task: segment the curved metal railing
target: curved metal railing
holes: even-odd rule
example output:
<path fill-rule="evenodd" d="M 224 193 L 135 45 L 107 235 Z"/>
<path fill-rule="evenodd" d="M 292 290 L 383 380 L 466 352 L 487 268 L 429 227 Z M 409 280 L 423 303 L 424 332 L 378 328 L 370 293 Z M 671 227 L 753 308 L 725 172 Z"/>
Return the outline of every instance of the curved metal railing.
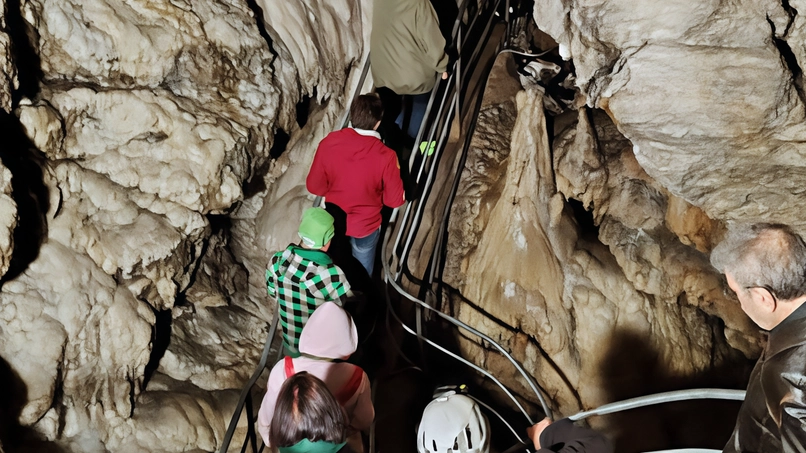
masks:
<path fill-rule="evenodd" d="M 743 401 L 746 392 L 742 390 L 716 389 L 710 388 L 703 388 L 701 389 L 692 389 L 666 392 L 633 398 L 617 402 L 606 404 L 594 409 L 587 411 L 583 411 L 568 417 L 570 419 L 575 421 L 583 419 L 593 415 L 604 415 L 631 409 L 671 402 L 706 399 Z"/>
<path fill-rule="evenodd" d="M 242 390 L 237 404 L 219 451 L 221 453 L 227 452 L 233 436 L 243 413 L 246 412 L 247 424 L 247 435 L 241 450 L 242 453 L 246 450 L 247 446 L 251 444 L 253 453 L 258 453 L 259 446 L 254 428 L 256 418 L 254 412 L 254 406 L 252 398 L 252 391 L 258 380 L 267 366 L 271 348 L 277 328 L 279 320 L 279 310 L 275 310 L 261 357 L 252 375 L 247 383 Z M 272 361 L 272 366 L 279 357 L 279 354 L 282 348 L 278 346 L 278 357 Z"/>
<path fill-rule="evenodd" d="M 478 93 L 446 205 L 426 275 L 420 280 L 412 275 L 407 264 L 439 166 L 453 118 L 458 115 L 461 128 L 462 100 L 473 72 L 464 70 L 476 68 L 502 5 L 504 9 L 506 30 L 496 50 L 496 54 L 513 50 L 504 48 L 511 38 L 510 0 L 488 0 L 479 5 L 476 1 L 463 0 L 453 30 L 458 58 L 448 79 L 443 81 L 438 75 L 436 85 L 431 94 L 412 152 L 409 167 L 417 185 L 420 196 L 392 214 L 381 249 L 384 279 L 387 284 L 387 297 L 388 311 L 405 330 L 427 344 L 463 363 L 493 381 L 515 405 L 531 425 L 534 421 L 515 395 L 491 373 L 443 347 L 421 334 L 421 311 L 428 311 L 456 327 L 481 339 L 504 356 L 515 368 L 538 399 L 546 416 L 552 417 L 551 411 L 537 383 L 534 379 L 510 353 L 486 334 L 446 314 L 404 289 L 403 277 L 416 287 L 420 286 L 420 294 L 433 294 L 433 285 L 440 285 L 439 277 L 435 274 L 442 264 L 439 248 L 444 247 L 446 226 L 452 201 L 455 196 L 481 104 L 484 88 L 492 62 L 481 71 L 481 88 Z M 254 408 L 252 392 L 257 381 L 270 363 L 268 358 L 276 331 L 279 315 L 276 309 L 260 361 L 242 392 L 219 451 L 221 453 L 228 451 L 239 421 L 245 412 L 247 425 L 247 434 L 241 449 L 242 453 L 250 446 L 253 453 L 260 453 L 264 447 L 256 437 Z M 741 400 L 745 392 L 716 389 L 696 389 L 647 396 L 605 405 L 599 408 L 572 415 L 569 419 L 580 420 L 592 415 L 601 415 L 664 402 L 707 398 Z M 390 288 L 405 299 L 413 303 L 417 310 L 417 326 L 414 330 L 401 320 L 391 305 Z M 351 99 L 359 94 L 369 70 L 368 54 L 362 72 Z M 425 137 L 427 143 L 437 140 L 433 155 L 418 153 L 418 147 Z M 347 126 L 349 119 L 349 108 L 339 123 L 342 128 Z M 671 452 L 710 452 L 715 450 L 685 449 Z M 398 230 L 394 242 L 390 242 L 395 226 Z M 314 206 L 321 204 L 321 197 L 316 197 Z M 510 430 L 522 441 L 509 424 L 505 422 Z M 470 50 L 467 45 L 471 42 L 476 42 Z M 374 450 L 371 440 L 370 452 Z"/>
<path fill-rule="evenodd" d="M 510 1 L 496 0 L 487 2 L 473 14 L 466 27 L 459 23 L 454 28 L 455 35 L 475 40 L 476 45 L 468 50 L 462 41 L 457 45 L 458 57 L 455 68 L 447 80 L 439 80 L 427 107 L 416 142 L 420 143 L 424 136 L 427 143 L 437 140 L 434 155 L 420 156 L 413 151 L 410 164 L 411 174 L 416 176 L 416 182 L 421 196 L 404 206 L 399 225 L 397 221 L 400 210 L 395 210 L 389 222 L 381 251 L 387 290 L 391 288 L 405 299 L 415 304 L 418 313 L 416 331 L 403 322 L 391 306 L 391 299 L 387 297 L 390 313 L 408 333 L 416 336 L 427 344 L 472 368 L 493 381 L 517 407 L 529 423 L 534 422 L 520 402 L 506 386 L 488 372 L 427 338 L 420 331 L 420 314 L 423 310 L 428 311 L 455 326 L 481 339 L 504 356 L 513 365 L 539 401 L 545 414 L 551 417 L 551 411 L 535 380 L 509 352 L 487 335 L 433 307 L 419 297 L 413 295 L 403 288 L 403 277 L 420 289 L 420 294 L 427 294 L 437 282 L 434 277 L 435 263 L 431 265 L 427 275 L 422 279 L 414 278 L 406 265 L 424 214 L 429 195 L 435 183 L 436 174 L 454 115 L 458 112 L 461 98 L 468 86 L 472 73 L 462 74 L 462 68 L 476 68 L 491 35 L 493 26 L 501 6 L 509 13 Z M 469 147 L 481 103 L 484 88 L 493 60 L 481 70 L 480 81 L 482 87 L 478 91 L 474 110 L 471 116 L 470 128 L 466 133 L 459 164 L 454 171 L 453 189 L 450 200 L 455 193 Z M 446 226 L 450 207 L 449 202 L 445 208 L 439 235 L 432 258 L 441 254 L 435 250 L 442 246 L 442 233 Z M 497 55 L 511 37 L 505 32 L 496 49 Z M 440 91 L 442 95 L 434 116 L 434 102 Z M 397 227 L 396 238 L 391 243 L 391 233 Z M 391 248 L 392 256 L 387 256 Z"/>
<path fill-rule="evenodd" d="M 268 358 L 275 335 L 280 312 L 276 309 L 261 358 L 249 380 L 241 392 L 239 400 L 219 449 L 219 453 L 224 453 L 229 450 L 234 435 L 242 416 L 246 414 L 247 432 L 240 451 L 245 452 L 248 448 L 254 453 L 261 453 L 264 446 L 257 437 L 255 430 L 255 424 L 256 420 L 252 393 L 260 377 L 268 366 L 273 366 L 275 359 L 270 364 Z M 472 18 L 469 22 L 471 25 L 477 23 L 481 14 L 477 14 L 476 3 L 469 0 L 463 0 L 460 6 L 460 13 L 454 25 L 453 41 L 457 43 L 457 49 L 461 50 L 467 39 L 467 34 L 463 35 L 462 31 L 467 29 L 463 20 L 464 13 L 470 11 Z M 427 135 L 429 141 L 433 140 L 436 132 L 424 126 L 430 123 L 429 118 L 436 96 L 444 86 L 438 74 L 438 81 L 432 92 L 423 121 L 412 151 L 412 167 L 415 160 L 418 145 L 422 139 L 424 130 L 429 129 L 432 131 Z M 443 131 L 439 141 L 439 149 L 443 149 L 447 136 L 448 128 L 444 127 L 450 123 L 450 118 L 446 118 L 446 112 L 451 111 L 458 106 L 459 95 L 454 95 L 448 110 L 444 110 L 448 91 L 443 89 L 444 93 L 435 118 L 437 123 L 441 123 Z M 360 93 L 369 71 L 369 55 L 367 54 L 362 71 L 346 109 L 339 123 L 340 128 L 346 127 L 349 123 L 349 106 Z M 461 58 L 455 64 L 451 79 L 446 82 L 460 79 Z M 321 205 L 322 197 L 316 196 L 312 206 L 317 206 Z M 417 181 L 422 177 L 422 171 L 426 166 L 421 166 Z M 495 0 L 496 9 L 502 0 Z M 431 175 L 436 164 L 436 160 L 431 170 Z M 493 16 L 494 10 L 489 12 L 489 16 Z M 278 348 L 278 359 L 282 348 Z M 488 0 L 485 5 L 494 3 Z M 508 6 L 509 0 L 503 0 Z M 474 59 L 478 57 L 475 52 Z M 457 83 L 457 87 L 462 87 Z"/>
<path fill-rule="evenodd" d="M 743 401 L 746 393 L 744 390 L 736 390 L 712 388 L 699 388 L 658 393 L 624 400 L 606 404 L 594 409 L 577 413 L 568 417 L 569 420 L 576 421 L 595 415 L 605 415 L 638 408 L 673 402 L 711 399 L 712 400 L 720 400 Z M 660 450 L 644 453 L 717 453 L 722 450 L 696 448 L 682 448 L 684 449 Z M 520 439 L 518 443 L 504 453 L 512 453 L 526 448 L 528 444 Z"/>

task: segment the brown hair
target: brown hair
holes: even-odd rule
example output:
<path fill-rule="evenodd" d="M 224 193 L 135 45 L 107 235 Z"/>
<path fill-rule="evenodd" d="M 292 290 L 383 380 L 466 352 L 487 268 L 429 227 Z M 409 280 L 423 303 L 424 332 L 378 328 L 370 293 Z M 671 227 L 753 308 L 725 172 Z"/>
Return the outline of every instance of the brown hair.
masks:
<path fill-rule="evenodd" d="M 305 371 L 301 371 L 286 379 L 279 391 L 270 428 L 269 439 L 272 451 L 276 453 L 278 448 L 292 446 L 304 439 L 314 442 L 322 440 L 334 443 L 341 443 L 345 441 L 347 424 L 345 412 L 321 380 Z"/>
<path fill-rule="evenodd" d="M 375 124 L 382 119 L 383 111 L 383 106 L 379 96 L 374 93 L 359 96 L 353 103 L 350 110 L 351 122 L 354 128 L 369 130 L 374 129 Z"/>

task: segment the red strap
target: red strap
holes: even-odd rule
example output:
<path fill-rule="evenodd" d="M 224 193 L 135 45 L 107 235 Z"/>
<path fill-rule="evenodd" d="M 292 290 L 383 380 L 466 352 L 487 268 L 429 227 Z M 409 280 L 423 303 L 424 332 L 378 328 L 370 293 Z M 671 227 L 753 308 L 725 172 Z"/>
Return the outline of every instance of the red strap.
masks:
<path fill-rule="evenodd" d="M 355 394 L 358 390 L 362 382 L 364 373 L 362 368 L 354 365 L 354 370 L 349 380 L 345 384 L 334 396 L 343 407 Z M 287 379 L 295 374 L 293 359 L 289 356 L 285 356 L 284 361 L 284 368 L 285 378 Z"/>
<path fill-rule="evenodd" d="M 361 367 L 354 366 L 354 370 L 352 375 L 345 385 L 334 395 L 338 402 L 343 406 L 353 397 L 358 390 L 362 382 L 364 373 Z"/>
<path fill-rule="evenodd" d="M 295 371 L 293 363 L 293 359 L 289 356 L 285 356 L 284 360 L 284 364 L 285 378 L 287 379 L 295 374 Z"/>

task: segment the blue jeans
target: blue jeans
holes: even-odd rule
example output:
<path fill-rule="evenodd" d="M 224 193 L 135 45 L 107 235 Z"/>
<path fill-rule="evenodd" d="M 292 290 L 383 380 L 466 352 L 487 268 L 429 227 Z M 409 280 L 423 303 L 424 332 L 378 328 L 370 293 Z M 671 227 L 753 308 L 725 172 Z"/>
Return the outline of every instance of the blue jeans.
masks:
<path fill-rule="evenodd" d="M 411 138 L 416 138 L 424 116 L 431 93 L 430 92 L 412 96 L 412 101 L 411 112 L 409 112 L 409 120 L 407 130 L 405 131 Z M 406 112 L 404 107 L 395 122 L 399 127 L 403 128 L 404 116 Z"/>
<path fill-rule="evenodd" d="M 358 238 L 350 237 L 352 252 L 353 257 L 359 261 L 367 271 L 370 277 L 372 278 L 375 259 L 375 255 L 380 235 L 380 228 L 364 238 Z"/>

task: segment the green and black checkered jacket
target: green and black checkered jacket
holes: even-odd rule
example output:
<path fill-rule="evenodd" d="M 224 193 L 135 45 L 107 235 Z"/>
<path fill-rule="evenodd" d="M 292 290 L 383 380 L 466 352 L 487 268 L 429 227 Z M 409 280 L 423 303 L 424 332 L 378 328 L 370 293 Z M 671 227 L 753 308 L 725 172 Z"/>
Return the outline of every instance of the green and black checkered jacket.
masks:
<path fill-rule="evenodd" d="M 309 317 L 318 306 L 329 301 L 342 305 L 342 301 L 352 295 L 349 284 L 342 270 L 332 262 L 331 258 L 324 251 L 307 249 L 291 244 L 284 250 L 273 255 L 266 271 L 266 282 L 269 296 L 275 298 L 279 305 L 281 323 L 285 345 L 293 357 L 299 355 L 298 348 L 300 334 Z"/>

